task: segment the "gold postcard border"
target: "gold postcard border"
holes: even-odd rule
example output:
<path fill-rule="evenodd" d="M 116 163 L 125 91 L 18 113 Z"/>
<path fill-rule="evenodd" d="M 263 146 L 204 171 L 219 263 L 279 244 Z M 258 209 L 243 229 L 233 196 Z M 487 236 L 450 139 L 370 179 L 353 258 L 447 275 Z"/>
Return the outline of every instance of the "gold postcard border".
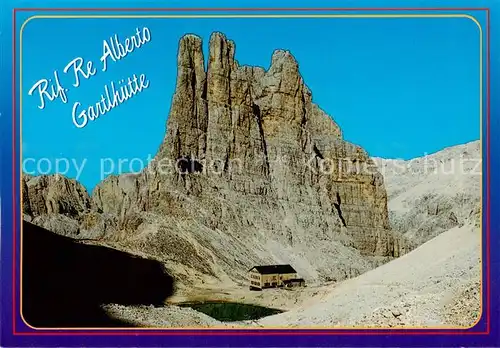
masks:
<path fill-rule="evenodd" d="M 341 14 L 281 15 L 220 15 L 213 15 L 33 15 L 26 19 L 21 26 L 19 40 L 19 83 L 20 147 L 20 210 L 22 211 L 23 202 L 22 197 L 22 109 L 22 86 L 23 82 L 22 77 L 22 47 L 23 32 L 27 24 L 34 19 L 109 19 L 117 18 L 122 19 L 142 18 L 149 19 L 165 19 L 228 18 L 463 18 L 468 19 L 475 23 L 479 30 L 479 69 L 480 77 L 479 81 L 480 87 L 479 91 L 480 111 L 480 148 L 481 160 L 483 160 L 482 134 L 483 130 L 483 30 L 481 24 L 475 17 L 465 14 L 375 14 L 371 15 L 365 14 Z M 227 330 L 265 330 L 290 329 L 286 327 L 237 327 L 233 328 L 221 327 L 211 327 L 207 328 L 193 327 L 172 328 L 150 327 L 138 327 L 128 328 L 114 327 L 104 328 L 100 327 L 68 328 L 38 328 L 31 325 L 25 320 L 22 311 L 22 263 L 23 241 L 23 225 L 21 220 L 20 227 L 20 245 L 19 294 L 20 292 L 19 314 L 26 326 L 38 331 L 61 330 L 73 331 L 78 330 L 125 330 L 129 331 L 152 330 L 170 331 L 175 330 L 198 330 L 202 331 L 222 329 Z M 481 199 L 480 240 L 480 257 L 481 269 L 480 280 L 481 306 L 480 314 L 475 322 L 469 327 L 444 326 L 432 327 L 408 327 L 396 328 L 400 330 L 447 330 L 452 329 L 465 331 L 477 325 L 483 316 L 483 246 L 483 218 L 484 214 L 483 193 L 483 171 L 481 173 L 480 195 Z M 304 326 L 296 330 L 373 330 L 371 331 L 394 329 L 394 327 L 328 327 L 314 326 L 310 327 Z"/>

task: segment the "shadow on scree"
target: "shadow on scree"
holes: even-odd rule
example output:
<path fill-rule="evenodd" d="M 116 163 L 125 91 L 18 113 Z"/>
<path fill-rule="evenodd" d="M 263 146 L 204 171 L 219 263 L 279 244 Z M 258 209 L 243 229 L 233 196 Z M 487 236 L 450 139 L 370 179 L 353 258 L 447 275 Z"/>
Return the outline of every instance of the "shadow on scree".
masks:
<path fill-rule="evenodd" d="M 165 272 L 162 264 L 156 261 L 137 257 L 130 254 L 105 247 L 81 244 L 70 238 L 61 236 L 27 222 L 23 222 L 23 239 L 22 308 L 24 319 L 32 326 L 39 328 L 132 327 L 134 325 L 109 317 L 100 305 L 112 303 L 127 305 L 163 305 L 165 299 L 173 294 L 173 278 Z"/>

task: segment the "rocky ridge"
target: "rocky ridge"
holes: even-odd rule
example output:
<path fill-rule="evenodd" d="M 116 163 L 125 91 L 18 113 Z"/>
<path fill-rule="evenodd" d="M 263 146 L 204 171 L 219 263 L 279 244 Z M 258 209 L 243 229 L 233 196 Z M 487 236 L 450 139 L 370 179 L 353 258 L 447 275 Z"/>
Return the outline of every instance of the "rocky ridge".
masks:
<path fill-rule="evenodd" d="M 391 224 L 399 225 L 403 233 L 410 236 L 416 245 L 425 239 L 430 239 L 411 252 L 377 268 L 355 278 L 336 283 L 311 286 L 295 291 L 267 290 L 252 297 L 252 292 L 242 291 L 218 298 L 228 301 L 237 299 L 244 302 L 282 309 L 284 313 L 254 321 L 225 323 L 215 322 L 213 318 L 202 318 L 199 313 L 183 312 L 184 308 L 169 306 L 160 313 L 149 310 L 150 315 L 144 322 L 156 327 L 167 326 L 189 326 L 194 325 L 215 327 L 234 326 L 274 327 L 278 326 L 307 327 L 368 327 L 372 328 L 449 327 L 471 327 L 481 315 L 481 232 L 478 219 L 481 211 L 480 187 L 481 171 L 476 168 L 481 159 L 480 143 L 475 141 L 470 143 L 447 148 L 434 154 L 408 161 L 375 158 L 388 189 Z M 109 311 L 119 318 L 135 320 L 144 313 L 145 308 L 112 306 Z M 443 224 L 452 212 L 458 218 L 453 223 Z M 419 195 L 424 196 L 432 192 L 432 200 L 423 201 Z M 449 230 L 442 232 L 449 225 Z"/>
<path fill-rule="evenodd" d="M 481 221 L 481 192 L 482 166 L 481 145 L 479 140 L 443 149 L 436 153 L 406 161 L 402 160 L 375 158 L 373 159 L 384 176 L 388 195 L 388 203 L 389 215 L 392 228 L 402 233 L 417 246 L 452 228 L 472 224 L 479 229 Z"/>
<path fill-rule="evenodd" d="M 469 224 L 462 227 L 451 228 L 407 254 L 359 276 L 331 287 L 329 294 L 308 305 L 279 314 L 263 318 L 256 323 L 265 327 L 318 327 L 423 328 L 453 327 L 466 328 L 474 325 L 481 314 L 481 231 Z"/>
<path fill-rule="evenodd" d="M 337 124 L 312 101 L 312 95 L 301 77 L 298 64 L 290 52 L 279 50 L 273 53 L 269 69 L 239 65 L 235 58 L 235 44 L 220 33 L 215 33 L 210 37 L 208 62 L 206 70 L 201 39 L 193 35 L 185 35 L 179 42 L 177 83 L 168 119 L 165 138 L 154 160 L 142 173 L 110 176 L 98 185 L 90 196 L 78 182 L 58 175 L 37 177 L 23 176 L 23 210 L 25 219 L 57 233 L 83 239 L 90 239 L 161 260 L 181 284 L 201 284 L 205 282 L 239 282 L 245 280 L 247 269 L 256 264 L 291 263 L 307 281 L 340 280 L 355 276 L 407 251 L 406 239 L 390 228 L 384 180 L 375 164 L 362 148 L 345 141 Z"/>

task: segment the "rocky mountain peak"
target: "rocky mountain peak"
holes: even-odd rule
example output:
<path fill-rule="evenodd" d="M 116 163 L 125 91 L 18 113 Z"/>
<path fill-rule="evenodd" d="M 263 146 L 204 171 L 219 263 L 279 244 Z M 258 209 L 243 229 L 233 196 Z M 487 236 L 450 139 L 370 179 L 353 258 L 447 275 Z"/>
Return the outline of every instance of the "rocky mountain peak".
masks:
<path fill-rule="evenodd" d="M 227 161 L 244 152 L 254 153 L 258 158 L 265 162 L 264 144 L 271 144 L 275 139 L 306 147 L 312 144 L 311 138 L 316 137 L 321 142 L 329 141 L 333 138 L 341 138 L 341 131 L 334 121 L 312 102 L 312 97 L 299 72 L 299 65 L 291 53 L 285 50 L 277 50 L 272 54 L 270 67 L 267 71 L 259 67 L 239 66 L 235 58 L 235 44 L 222 33 L 215 32 L 210 37 L 207 69 L 205 71 L 201 37 L 186 35 L 180 40 L 178 52 L 178 69 L 176 90 L 173 99 L 167 125 L 167 134 L 159 154 L 159 158 L 167 157 L 174 160 L 182 156 L 187 156 L 214 161 Z M 240 150 L 235 148 L 237 143 L 244 145 Z"/>
<path fill-rule="evenodd" d="M 279 73 L 294 74 L 299 74 L 299 68 L 298 63 L 295 58 L 290 51 L 286 50 L 274 50 L 271 60 L 271 65 L 269 71 L 273 74 Z"/>
<path fill-rule="evenodd" d="M 357 166 L 375 167 L 363 148 L 344 141 L 338 124 L 312 101 L 312 95 L 299 72 L 299 64 L 289 51 L 277 50 L 272 55 L 269 69 L 239 65 L 235 59 L 235 44 L 219 32 L 210 36 L 208 64 L 205 68 L 201 38 L 188 34 L 179 40 L 176 89 L 171 102 L 165 137 L 154 161 L 145 171 L 137 175 L 111 176 L 98 185 L 90 198 L 90 205 L 83 199 L 85 209 L 76 208 L 76 217 L 60 211 L 44 211 L 46 215 L 65 217 L 39 220 L 42 227 L 54 226 L 54 220 L 71 227 L 56 229 L 67 235 L 97 236 L 163 260 L 175 274 L 184 275 L 185 281 L 193 281 L 197 277 L 210 277 L 235 281 L 246 279 L 246 270 L 256 264 L 290 263 L 307 279 L 344 279 L 371 269 L 381 260 L 398 256 L 405 250 L 404 240 L 388 226 L 387 197 L 382 177 L 374 167 L 371 171 L 352 170 Z M 42 191 L 30 190 L 35 184 L 30 177 L 26 182 L 31 201 L 35 201 Z M 80 191 L 72 190 L 64 195 L 77 196 Z M 78 198 L 77 207 L 82 207 L 82 199 Z"/>

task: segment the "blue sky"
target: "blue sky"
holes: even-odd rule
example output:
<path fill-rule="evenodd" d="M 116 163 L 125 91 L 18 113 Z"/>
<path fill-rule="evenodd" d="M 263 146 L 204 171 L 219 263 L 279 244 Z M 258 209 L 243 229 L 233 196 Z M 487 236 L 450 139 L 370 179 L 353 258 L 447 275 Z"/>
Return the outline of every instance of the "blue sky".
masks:
<path fill-rule="evenodd" d="M 445 147 L 479 139 L 479 37 L 477 25 L 465 18 L 388 18 L 256 19 L 34 19 L 26 25 L 22 38 L 22 82 L 23 158 L 46 159 L 51 160 L 53 173 L 56 158 L 69 158 L 81 163 L 86 158 L 85 167 L 79 179 L 90 191 L 101 179 L 101 159 L 139 158 L 143 160 L 154 155 L 163 139 L 171 100 L 175 86 L 177 45 L 180 37 L 189 32 L 203 37 L 205 51 L 212 31 L 220 31 L 236 42 L 236 57 L 240 64 L 268 67 L 274 49 L 289 49 L 299 62 L 301 73 L 313 94 L 313 98 L 342 128 L 345 140 L 361 145 L 373 156 L 408 159 L 437 151 Z M 99 70 L 103 41 L 116 33 L 121 37 L 133 35 L 136 28 L 145 26 L 151 30 L 151 41 L 122 60 L 110 64 L 106 72 L 99 72 L 76 88 L 71 86 L 71 76 L 61 73 L 65 65 L 76 57 L 92 60 Z M 74 126 L 71 115 L 73 103 L 77 101 L 86 106 L 97 102 L 107 83 L 145 73 L 150 82 L 149 88 L 80 130 Z M 66 105 L 58 100 L 48 103 L 43 111 L 38 109 L 39 97 L 28 95 L 28 91 L 34 83 L 43 78 L 51 78 L 54 70 L 59 70 L 62 84 L 68 88 Z M 37 170 L 31 161 L 26 167 L 27 171 Z M 71 167 L 68 176 L 75 177 L 78 172 Z M 48 170 L 46 160 L 39 169 Z"/>

